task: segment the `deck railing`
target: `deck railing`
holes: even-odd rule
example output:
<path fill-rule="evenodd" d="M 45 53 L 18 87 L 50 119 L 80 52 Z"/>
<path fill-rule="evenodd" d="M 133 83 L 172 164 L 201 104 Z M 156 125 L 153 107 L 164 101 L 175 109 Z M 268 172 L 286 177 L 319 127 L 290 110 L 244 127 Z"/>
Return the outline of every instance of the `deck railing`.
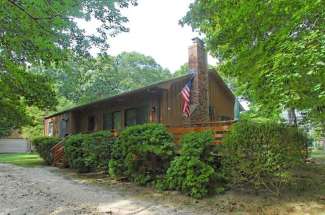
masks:
<path fill-rule="evenodd" d="M 176 126 L 168 126 L 168 128 L 169 132 L 173 134 L 175 139 L 175 143 L 179 143 L 180 137 L 187 133 L 194 132 L 207 131 L 209 130 L 213 132 L 214 138 L 214 144 L 218 144 L 222 143 L 222 139 L 224 136 L 226 132 L 228 132 L 231 126 L 236 121 L 219 121 L 215 122 L 208 122 L 185 125 L 174 127 Z"/>
<path fill-rule="evenodd" d="M 64 142 L 66 137 L 65 137 L 52 147 L 50 150 L 52 157 L 52 165 L 55 166 L 66 166 L 66 164 L 64 160 Z"/>
<path fill-rule="evenodd" d="M 237 121 L 232 120 L 230 121 L 221 121 L 209 122 L 195 123 L 176 126 L 171 126 L 167 125 L 168 131 L 174 136 L 176 144 L 177 142 L 178 144 L 181 137 L 182 136 L 187 133 L 193 132 L 197 132 L 210 130 L 213 131 L 214 139 L 215 139 L 214 144 L 218 144 L 222 143 L 222 139 L 224 136 L 229 130 L 232 124 L 236 122 Z M 117 137 L 119 133 L 119 131 L 115 130 L 111 130 L 113 134 L 113 136 Z"/>
<path fill-rule="evenodd" d="M 214 139 L 214 144 L 218 144 L 222 143 L 222 139 L 224 136 L 226 132 L 228 132 L 231 126 L 236 121 L 218 121 L 214 122 L 208 122 L 191 124 L 178 126 L 169 126 L 167 125 L 168 130 L 174 137 L 176 143 L 179 143 L 180 138 L 185 134 L 192 132 L 197 132 L 210 130 L 213 131 Z M 53 165 L 56 166 L 66 166 L 66 164 L 64 160 L 64 144 L 65 138 L 62 139 L 62 140 L 51 148 L 51 153 L 53 157 Z M 118 137 L 119 131 L 117 130 L 111 130 L 112 133 L 114 137 Z"/>

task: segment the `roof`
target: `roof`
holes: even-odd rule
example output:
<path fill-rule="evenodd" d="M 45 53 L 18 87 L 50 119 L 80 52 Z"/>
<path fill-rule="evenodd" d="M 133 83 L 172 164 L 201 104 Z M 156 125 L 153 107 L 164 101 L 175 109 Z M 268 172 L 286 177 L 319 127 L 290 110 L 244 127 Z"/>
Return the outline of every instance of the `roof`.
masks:
<path fill-rule="evenodd" d="M 105 97 L 94 101 L 79 105 L 73 106 L 75 107 L 68 108 L 52 114 L 45 117 L 45 119 L 68 112 L 85 108 L 91 105 L 107 101 L 118 98 L 119 97 L 130 95 L 136 93 L 144 92 L 151 89 L 159 87 L 159 86 L 167 83 L 171 83 L 175 81 L 184 80 L 182 79 L 190 78 L 190 74 L 185 75 L 181 76 L 175 78 L 169 79 L 162 81 L 157 82 L 147 86 L 132 90 L 128 91 L 112 96 Z"/>
<path fill-rule="evenodd" d="M 151 89 L 158 88 L 166 84 L 172 83 L 178 81 L 186 79 L 191 77 L 191 74 L 187 74 L 182 76 L 162 81 L 154 83 L 150 85 L 133 90 L 127 91 L 117 95 L 105 97 L 85 104 L 77 105 L 71 108 L 65 109 L 50 115 L 46 116 L 45 119 L 65 113 L 73 111 L 82 109 L 98 103 L 105 102 L 124 96 L 133 95 L 131 94 L 145 92 Z M 216 71 L 210 69 L 209 74 L 210 75 L 211 74 L 215 76 L 224 87 L 229 94 L 234 98 L 235 98 L 235 96 L 225 83 L 222 78 L 218 75 Z M 241 109 L 244 110 L 244 109 L 241 105 Z"/>

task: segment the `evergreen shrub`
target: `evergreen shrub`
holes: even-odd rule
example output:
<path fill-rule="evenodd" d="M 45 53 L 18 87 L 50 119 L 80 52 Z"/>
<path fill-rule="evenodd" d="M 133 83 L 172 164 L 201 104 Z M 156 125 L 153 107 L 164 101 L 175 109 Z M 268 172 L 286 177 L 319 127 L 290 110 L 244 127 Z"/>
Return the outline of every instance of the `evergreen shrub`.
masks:
<path fill-rule="evenodd" d="M 208 131 L 204 132 L 195 132 L 184 135 L 180 142 L 181 146 L 180 155 L 172 161 L 171 165 L 167 171 L 167 172 L 163 188 L 168 189 L 177 190 L 196 198 L 201 198 L 217 190 L 223 190 L 221 176 L 218 172 L 220 167 L 220 160 L 218 154 L 218 146 L 212 143 L 214 139 L 212 131 Z"/>
<path fill-rule="evenodd" d="M 169 165 L 175 154 L 175 150 L 171 135 L 167 131 L 166 127 L 160 124 L 151 124 L 136 125 L 129 127 L 122 131 L 116 144 L 114 145 L 112 153 L 112 158 L 109 162 L 109 172 L 111 176 L 118 178 L 125 178 L 138 184 L 143 185 L 154 183 L 166 174 L 165 173 Z"/>
<path fill-rule="evenodd" d="M 50 151 L 53 146 L 58 143 L 61 139 L 56 137 L 37 137 L 32 140 L 32 143 L 39 155 L 42 157 L 46 164 L 50 165 L 51 164 L 52 164 L 53 159 Z"/>
<path fill-rule="evenodd" d="M 294 127 L 290 127 L 283 124 L 268 122 L 256 122 L 243 120 L 234 124 L 223 140 L 222 151 L 222 168 L 225 175 L 230 184 L 234 186 L 241 186 L 250 187 L 256 190 L 263 188 L 268 190 L 274 193 L 279 194 L 281 187 L 291 182 L 291 170 L 302 164 L 307 155 L 306 145 L 307 143 L 307 138 L 304 132 Z"/>
<path fill-rule="evenodd" d="M 116 140 L 112 137 L 112 133 L 108 131 L 100 131 L 95 133 L 87 134 L 78 134 L 68 137 L 64 144 L 65 150 L 65 158 L 68 162 L 70 167 L 76 169 L 80 172 L 88 172 L 100 170 L 107 170 L 107 164 L 111 157 L 112 146 Z"/>

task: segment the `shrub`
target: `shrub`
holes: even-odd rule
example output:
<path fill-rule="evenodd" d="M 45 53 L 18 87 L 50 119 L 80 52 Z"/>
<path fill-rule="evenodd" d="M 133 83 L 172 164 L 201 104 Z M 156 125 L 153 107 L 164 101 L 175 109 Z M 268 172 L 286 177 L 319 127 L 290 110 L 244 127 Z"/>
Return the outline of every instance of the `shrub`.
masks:
<path fill-rule="evenodd" d="M 280 188 L 285 184 L 290 183 L 290 170 L 302 163 L 304 159 L 307 155 L 305 149 L 307 139 L 304 133 L 296 128 L 286 126 L 282 124 L 267 122 L 240 121 L 233 125 L 230 132 L 224 138 L 223 150 L 222 167 L 226 177 L 231 185 L 246 186 L 250 186 L 256 189 L 265 188 L 272 192 L 279 194 Z"/>
<path fill-rule="evenodd" d="M 69 137 L 65 140 L 64 145 L 64 156 L 70 167 L 78 170 L 81 172 L 85 172 L 89 171 L 89 168 L 84 161 L 83 143 L 88 136 L 87 134 L 77 134 Z"/>
<path fill-rule="evenodd" d="M 171 136 L 163 125 L 159 124 L 144 124 L 129 127 L 122 131 L 117 142 L 113 147 L 112 158 L 109 163 L 109 172 L 111 176 L 119 178 L 124 177 L 141 185 L 143 185 L 154 182 L 164 175 L 175 153 L 174 147 Z"/>
<path fill-rule="evenodd" d="M 51 155 L 50 149 L 56 144 L 60 141 L 60 138 L 54 137 L 37 137 L 32 140 L 32 144 L 33 144 L 36 150 L 43 159 L 45 162 L 45 163 L 49 165 L 52 164 L 53 159 Z"/>
<path fill-rule="evenodd" d="M 68 162 L 70 167 L 76 169 L 80 172 L 86 172 L 95 171 L 99 169 L 107 170 L 107 164 L 111 156 L 111 148 L 114 142 L 114 138 L 112 138 L 111 132 L 107 131 L 102 131 L 89 134 L 81 134 L 73 135 L 67 138 L 64 145 L 65 149 L 65 158 Z"/>
<path fill-rule="evenodd" d="M 219 179 L 218 168 L 220 167 L 220 163 L 217 152 L 218 145 L 212 144 L 213 140 L 212 132 L 208 131 L 206 132 L 190 133 L 183 136 L 181 140 L 181 147 L 180 156 L 173 160 L 167 172 L 165 183 L 165 188 L 178 190 L 195 198 L 201 198 L 207 195 L 209 192 L 214 190 Z"/>
<path fill-rule="evenodd" d="M 108 131 L 100 131 L 90 134 L 89 133 L 89 137 L 85 139 L 85 141 L 83 147 L 85 158 L 85 162 L 90 166 L 98 169 L 102 169 L 107 170 L 107 164 L 111 158 L 112 146 L 115 142 L 115 138 L 113 136 L 112 138 L 112 133 Z"/>

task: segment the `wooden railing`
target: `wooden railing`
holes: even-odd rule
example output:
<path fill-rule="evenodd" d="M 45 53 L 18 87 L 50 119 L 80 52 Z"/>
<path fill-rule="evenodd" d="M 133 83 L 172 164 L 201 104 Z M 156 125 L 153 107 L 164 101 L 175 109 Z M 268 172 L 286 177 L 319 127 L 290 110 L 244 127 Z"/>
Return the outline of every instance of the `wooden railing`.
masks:
<path fill-rule="evenodd" d="M 210 130 L 213 131 L 214 139 L 214 144 L 218 144 L 222 143 L 222 139 L 224 136 L 226 132 L 228 132 L 231 126 L 235 121 L 220 121 L 216 122 L 212 122 L 200 123 L 185 125 L 178 127 L 168 127 L 169 132 L 173 134 L 175 139 L 175 143 L 179 143 L 180 137 L 187 133 L 193 132 L 197 132 Z"/>
<path fill-rule="evenodd" d="M 63 167 L 66 165 L 64 159 L 64 144 L 65 138 L 62 139 L 62 140 L 52 147 L 50 151 L 53 159 L 52 165 L 54 166 L 58 166 Z"/>
<path fill-rule="evenodd" d="M 218 121 L 216 122 L 212 122 L 198 123 L 186 125 L 178 126 L 167 126 L 170 133 L 173 134 L 176 143 L 179 143 L 180 137 L 187 133 L 194 132 L 206 131 L 209 130 L 213 131 L 214 139 L 214 144 L 218 144 L 222 143 L 222 139 L 224 136 L 226 132 L 228 132 L 231 126 L 235 121 Z M 58 143 L 51 148 L 51 153 L 53 157 L 53 166 L 58 166 L 62 167 L 67 166 L 67 165 L 64 160 L 64 142 L 66 137 L 65 137 Z M 113 137 L 117 137 L 119 132 L 116 130 L 112 130 Z"/>

